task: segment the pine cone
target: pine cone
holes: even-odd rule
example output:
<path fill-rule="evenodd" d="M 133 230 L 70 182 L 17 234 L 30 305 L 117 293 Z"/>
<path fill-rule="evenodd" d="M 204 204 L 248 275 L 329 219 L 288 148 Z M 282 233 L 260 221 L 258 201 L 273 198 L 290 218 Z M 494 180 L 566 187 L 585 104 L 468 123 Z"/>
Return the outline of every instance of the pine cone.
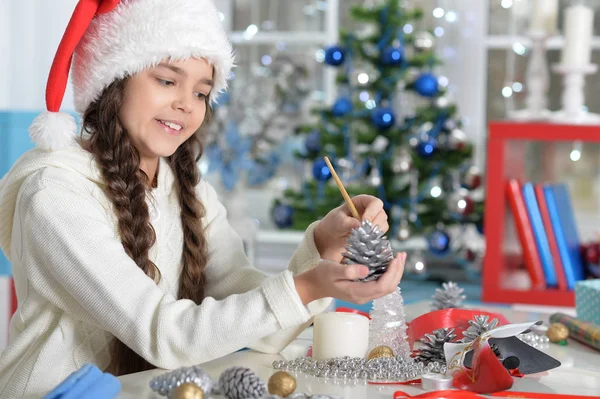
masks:
<path fill-rule="evenodd" d="M 190 367 L 183 367 L 161 375 L 152 378 L 149 384 L 152 390 L 164 396 L 171 398 L 173 390 L 183 383 L 193 383 L 199 386 L 207 396 L 210 395 L 212 388 L 212 381 L 207 373 L 198 365 Z"/>
<path fill-rule="evenodd" d="M 495 318 L 488 322 L 490 316 L 486 315 L 479 315 L 474 317 L 475 320 L 470 320 L 468 321 L 470 325 L 467 330 L 463 331 L 463 339 L 460 341 L 466 343 L 473 341 L 483 333 L 493 329 L 498 325 L 499 321 Z"/>
<path fill-rule="evenodd" d="M 441 328 L 433 332 L 433 334 L 427 334 L 419 340 L 425 346 L 417 351 L 416 361 L 428 364 L 433 362 L 437 362 L 441 365 L 445 365 L 446 363 L 444 351 L 444 343 L 451 342 L 456 338 L 456 334 L 454 334 L 454 329 Z"/>
<path fill-rule="evenodd" d="M 434 295 L 432 297 L 433 301 L 431 304 L 431 310 L 437 310 L 451 308 L 462 308 L 462 303 L 466 296 L 462 294 L 464 289 L 460 288 L 456 283 L 452 282 L 448 282 L 441 285 L 443 289 L 437 288 Z"/>
<path fill-rule="evenodd" d="M 260 398 L 267 393 L 267 389 L 265 383 L 250 369 L 242 367 L 232 367 L 222 372 L 219 378 L 219 393 L 229 399 L 243 399 Z"/>
<path fill-rule="evenodd" d="M 389 241 L 379 229 L 377 225 L 373 226 L 371 221 L 363 220 L 361 225 L 353 230 L 347 241 L 346 252 L 342 255 L 345 259 L 345 264 L 361 264 L 369 267 L 370 271 L 368 275 L 359 281 L 369 281 L 376 280 L 383 274 L 394 257 L 392 249 Z"/>

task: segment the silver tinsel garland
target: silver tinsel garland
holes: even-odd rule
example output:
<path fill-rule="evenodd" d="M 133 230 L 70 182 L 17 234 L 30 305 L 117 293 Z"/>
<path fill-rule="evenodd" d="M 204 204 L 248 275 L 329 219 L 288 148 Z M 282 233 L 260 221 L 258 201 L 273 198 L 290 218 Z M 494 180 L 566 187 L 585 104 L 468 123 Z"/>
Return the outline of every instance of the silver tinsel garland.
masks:
<path fill-rule="evenodd" d="M 446 373 L 446 367 L 438 362 L 432 362 L 427 365 L 397 356 L 393 357 L 382 357 L 369 360 L 361 358 L 353 358 L 345 356 L 324 360 L 316 360 L 309 357 L 301 357 L 288 361 L 274 361 L 272 365 L 275 369 L 322 378 L 351 382 L 364 381 L 384 382 L 389 381 L 409 381 L 417 378 L 426 373 Z"/>
<path fill-rule="evenodd" d="M 193 383 L 200 387 L 207 396 L 211 393 L 213 385 L 211 378 L 201 367 L 197 366 L 180 368 L 159 376 L 152 378 L 149 385 L 151 389 L 161 395 L 171 398 L 172 391 L 179 386 L 185 383 Z"/>
<path fill-rule="evenodd" d="M 381 231 L 377 225 L 373 226 L 372 222 L 368 220 L 363 220 L 360 226 L 354 229 L 347 241 L 346 251 L 343 255 L 346 264 L 360 264 L 369 267 L 369 274 L 359 281 L 368 281 L 377 280 L 386 270 L 390 262 L 393 260 L 394 256 L 390 243 L 385 235 L 385 233 Z"/>
<path fill-rule="evenodd" d="M 438 310 L 450 308 L 462 308 L 462 303 L 466 297 L 463 293 L 464 289 L 460 288 L 456 283 L 452 282 L 442 283 L 442 289 L 437 288 L 432 298 L 431 307 L 432 310 Z"/>

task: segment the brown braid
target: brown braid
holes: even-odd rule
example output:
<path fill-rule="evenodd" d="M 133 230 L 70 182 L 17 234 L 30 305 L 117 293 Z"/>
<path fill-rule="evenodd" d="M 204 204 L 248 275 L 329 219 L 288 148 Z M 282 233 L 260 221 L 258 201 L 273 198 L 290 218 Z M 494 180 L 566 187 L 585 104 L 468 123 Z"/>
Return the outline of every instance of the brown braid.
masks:
<path fill-rule="evenodd" d="M 91 152 L 100 168 L 106 184 L 105 193 L 112 203 L 118 220 L 118 227 L 121 241 L 126 252 L 147 275 L 157 283 L 160 281 L 160 271 L 149 258 L 149 251 L 156 240 L 155 231 L 150 223 L 149 212 L 146 200 L 146 194 L 151 185 L 146 174 L 140 168 L 140 156 L 119 118 L 119 112 L 122 102 L 127 78 L 114 82 L 105 89 L 99 98 L 89 106 L 83 117 L 83 132 L 89 135 L 81 140 L 82 147 Z M 201 219 L 205 214 L 204 208 L 196 194 L 195 188 L 201 178 L 196 163 L 200 157 L 202 149 L 200 142 L 200 129 L 182 145 L 168 160 L 175 174 L 180 205 L 184 239 L 183 264 L 178 295 L 179 299 L 190 299 L 199 305 L 203 299 L 203 271 L 207 262 L 208 252 Z M 106 371 L 116 375 L 122 375 L 150 369 L 155 367 L 115 337 L 111 347 L 111 362 Z M 207 102 L 207 113 L 203 127 L 211 119 L 210 108 Z"/>

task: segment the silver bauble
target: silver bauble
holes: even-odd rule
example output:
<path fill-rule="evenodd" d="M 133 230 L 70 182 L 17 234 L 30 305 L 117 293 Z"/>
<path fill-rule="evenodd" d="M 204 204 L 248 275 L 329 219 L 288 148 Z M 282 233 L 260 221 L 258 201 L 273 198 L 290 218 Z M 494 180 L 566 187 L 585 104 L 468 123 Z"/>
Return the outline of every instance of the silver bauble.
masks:
<path fill-rule="evenodd" d="M 456 150 L 463 149 L 467 145 L 468 141 L 467 135 L 460 128 L 454 128 L 448 135 L 447 145 L 449 149 Z"/>
<path fill-rule="evenodd" d="M 473 190 L 481 186 L 482 180 L 482 176 L 480 171 L 478 167 L 474 165 L 470 165 L 464 172 L 461 177 L 461 185 L 465 188 L 469 190 Z"/>
<path fill-rule="evenodd" d="M 402 173 L 408 172 L 412 168 L 413 162 L 412 156 L 409 151 L 405 149 L 402 149 L 395 154 L 391 164 L 392 171 L 397 174 Z"/>
<path fill-rule="evenodd" d="M 389 144 L 389 139 L 382 135 L 378 135 L 373 141 L 371 145 L 372 151 L 376 153 L 383 153 L 387 148 Z"/>
<path fill-rule="evenodd" d="M 410 226 L 407 220 L 402 220 L 399 226 L 396 234 L 396 238 L 400 241 L 404 241 L 410 238 L 411 237 L 411 233 Z"/>
<path fill-rule="evenodd" d="M 350 85 L 358 87 L 365 87 L 373 84 L 377 80 L 379 76 L 379 72 L 372 66 L 359 66 L 352 71 L 350 75 Z"/>
<path fill-rule="evenodd" d="M 443 108 L 441 109 L 447 108 L 450 104 L 448 97 L 444 96 L 440 96 L 435 99 L 435 104 L 437 108 Z"/>
<path fill-rule="evenodd" d="M 427 272 L 427 264 L 425 259 L 423 255 L 419 250 L 409 256 L 407 263 L 407 272 L 419 275 Z"/>
<path fill-rule="evenodd" d="M 449 194 L 447 198 L 447 204 L 448 210 L 452 216 L 457 217 L 463 217 L 469 215 L 473 210 L 474 205 L 474 201 L 470 198 L 468 190 L 461 188 Z"/>
<path fill-rule="evenodd" d="M 474 165 L 470 165 L 466 170 L 461 177 L 461 185 L 465 188 L 469 190 L 473 190 L 481 186 L 482 181 L 482 177 L 480 171 L 478 167 Z"/>
<path fill-rule="evenodd" d="M 414 38 L 414 46 L 416 50 L 420 52 L 429 51 L 434 47 L 435 43 L 435 38 L 430 32 L 426 31 L 420 31 L 415 33 Z"/>
<path fill-rule="evenodd" d="M 444 126 L 443 126 L 446 131 L 451 131 L 459 126 L 456 120 L 452 119 L 448 119 L 444 122 Z"/>
<path fill-rule="evenodd" d="M 378 169 L 379 168 L 373 168 L 370 173 L 368 177 L 368 183 L 373 187 L 378 187 L 381 185 L 382 181 L 381 175 Z"/>

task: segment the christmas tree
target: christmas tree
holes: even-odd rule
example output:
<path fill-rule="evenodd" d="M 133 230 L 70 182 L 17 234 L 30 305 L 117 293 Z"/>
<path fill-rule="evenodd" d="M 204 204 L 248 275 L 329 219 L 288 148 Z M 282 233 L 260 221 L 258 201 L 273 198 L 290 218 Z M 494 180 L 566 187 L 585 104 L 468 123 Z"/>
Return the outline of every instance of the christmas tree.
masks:
<path fill-rule="evenodd" d="M 440 64 L 433 51 L 435 36 L 430 32 L 419 28 L 423 10 L 403 8 L 401 0 L 383 0 L 378 6 L 360 6 L 352 8 L 351 17 L 365 27 L 357 32 L 341 32 L 339 44 L 325 49 L 323 62 L 338 69 L 338 97 L 331 107 L 315 110 L 318 122 L 296 129 L 304 137 L 304 148 L 295 155 L 304 163 L 307 175 L 300 188 L 286 190 L 273 206 L 273 220 L 279 228 L 305 229 L 309 224 L 340 204 L 340 196 L 322 157 L 329 156 L 351 196 L 366 193 L 380 197 L 390 215 L 390 231 L 396 239 L 404 240 L 414 235 L 426 235 L 430 251 L 444 255 L 450 248 L 450 237 L 446 228 L 451 225 L 482 224 L 482 204 L 473 200 L 472 191 L 481 185 L 479 170 L 471 163 L 472 147 L 465 134 L 455 106 L 446 93 L 447 79 L 435 76 L 433 69 Z"/>
<path fill-rule="evenodd" d="M 393 292 L 383 297 L 373 301 L 373 306 L 370 312 L 370 316 L 369 351 L 378 346 L 386 346 L 392 349 L 396 357 L 400 357 L 407 360 L 410 359 L 411 351 L 406 333 L 407 327 L 405 319 L 404 304 L 399 287 Z"/>

